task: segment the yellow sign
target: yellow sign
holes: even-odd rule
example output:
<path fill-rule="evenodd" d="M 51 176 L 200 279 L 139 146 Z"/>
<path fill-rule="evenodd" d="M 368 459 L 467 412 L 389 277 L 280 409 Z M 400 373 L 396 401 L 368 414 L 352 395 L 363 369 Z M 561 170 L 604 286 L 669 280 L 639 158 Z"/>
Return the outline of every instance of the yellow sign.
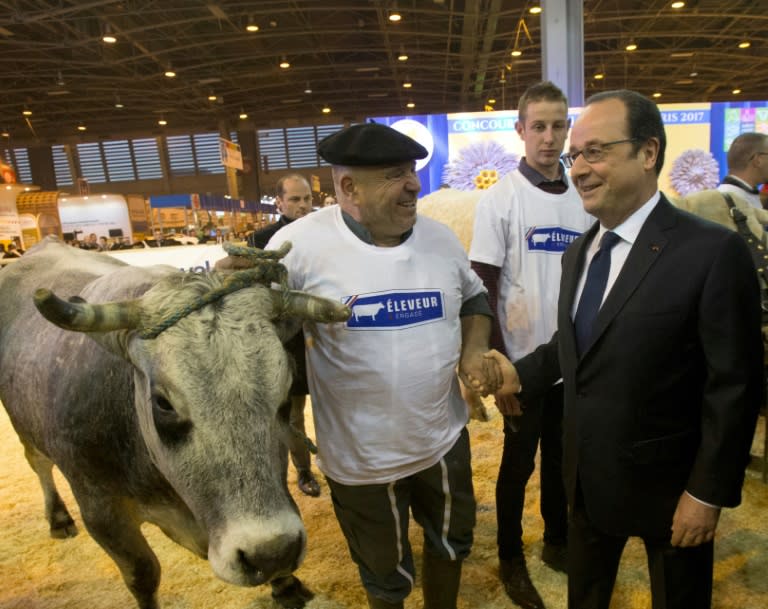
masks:
<path fill-rule="evenodd" d="M 220 152 L 222 164 L 226 167 L 242 170 L 243 168 L 243 164 L 241 150 L 240 146 L 224 138 L 220 138 Z"/>

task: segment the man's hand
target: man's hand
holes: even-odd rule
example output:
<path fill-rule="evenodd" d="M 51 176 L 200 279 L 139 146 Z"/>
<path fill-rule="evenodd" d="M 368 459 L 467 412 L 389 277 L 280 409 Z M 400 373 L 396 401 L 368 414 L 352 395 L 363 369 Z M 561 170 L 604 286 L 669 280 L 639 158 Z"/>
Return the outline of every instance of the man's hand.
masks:
<path fill-rule="evenodd" d="M 495 393 L 502 384 L 503 380 L 501 369 L 493 360 L 485 357 L 483 352 L 474 350 L 462 354 L 459 364 L 459 377 L 466 387 L 475 391 L 484 397 L 492 393 Z"/>
<path fill-rule="evenodd" d="M 690 547 L 713 541 L 720 513 L 720 508 L 709 506 L 694 499 L 686 492 L 682 493 L 673 517 L 671 545 L 679 547 Z"/>
<path fill-rule="evenodd" d="M 517 371 L 514 366 L 507 357 L 495 349 L 491 349 L 482 356 L 487 360 L 494 363 L 493 365 L 501 376 L 503 382 L 499 384 L 497 391 L 492 392 L 498 397 L 505 397 L 519 393 L 521 389 L 521 386 Z"/>
<path fill-rule="evenodd" d="M 484 354 L 485 358 L 490 361 L 497 367 L 502 380 L 498 390 L 494 392 L 495 402 L 499 412 L 503 415 L 519 416 L 522 415 L 522 409 L 516 395 L 521 389 L 520 381 L 516 370 L 508 358 L 498 351 L 493 349 Z"/>
<path fill-rule="evenodd" d="M 219 260 L 215 263 L 214 268 L 217 271 L 233 271 L 250 268 L 254 266 L 254 264 L 248 257 L 228 255 L 228 256 Z"/>

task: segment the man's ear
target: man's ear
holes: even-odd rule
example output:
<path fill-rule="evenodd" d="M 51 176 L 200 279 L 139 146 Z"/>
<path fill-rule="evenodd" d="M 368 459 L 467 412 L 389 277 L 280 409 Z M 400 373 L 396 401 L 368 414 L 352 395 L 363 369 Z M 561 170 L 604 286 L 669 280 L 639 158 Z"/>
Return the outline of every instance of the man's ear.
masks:
<path fill-rule="evenodd" d="M 345 194 L 346 198 L 351 198 L 354 193 L 355 189 L 355 181 L 352 175 L 348 174 L 342 175 L 339 184 L 342 192 Z"/>
<path fill-rule="evenodd" d="M 643 157 L 643 165 L 646 170 L 655 170 L 656 161 L 658 157 L 660 146 L 659 140 L 655 137 L 651 137 L 642 145 L 641 150 Z"/>
<path fill-rule="evenodd" d="M 522 139 L 524 135 L 524 126 L 519 120 L 515 122 L 515 129 L 520 138 Z"/>

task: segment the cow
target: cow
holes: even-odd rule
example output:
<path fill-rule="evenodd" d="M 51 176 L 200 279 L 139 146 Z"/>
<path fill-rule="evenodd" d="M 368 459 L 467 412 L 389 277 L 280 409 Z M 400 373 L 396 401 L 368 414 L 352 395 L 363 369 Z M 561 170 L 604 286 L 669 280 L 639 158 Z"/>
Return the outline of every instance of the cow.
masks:
<path fill-rule="evenodd" d="M 209 561 L 216 576 L 235 585 L 250 586 L 271 583 L 273 597 L 284 607 L 303 607 L 312 594 L 292 573 L 304 558 L 306 533 L 296 505 L 287 489 L 287 411 L 280 411 L 292 381 L 291 362 L 282 344 L 298 327 L 297 317 L 322 322 L 344 321 L 351 314 L 347 306 L 301 293 L 267 287 L 282 275 L 255 269 L 231 275 L 186 273 L 170 266 L 133 267 L 106 255 L 72 248 L 49 236 L 11 266 L 0 271 L 0 397 L 23 446 L 27 460 L 40 480 L 51 535 L 56 538 L 74 537 L 78 530 L 55 486 L 51 470 L 54 465 L 64 474 L 79 505 L 85 528 L 114 561 L 140 609 L 158 609 L 159 561 L 139 530 L 143 521 L 157 525 L 169 538 Z M 273 254 L 272 267 L 285 270 L 277 261 L 287 250 Z"/>
<path fill-rule="evenodd" d="M 352 310 L 354 315 L 355 321 L 359 321 L 361 317 L 370 317 L 373 322 L 379 312 L 384 308 L 384 303 L 376 303 L 353 305 Z"/>

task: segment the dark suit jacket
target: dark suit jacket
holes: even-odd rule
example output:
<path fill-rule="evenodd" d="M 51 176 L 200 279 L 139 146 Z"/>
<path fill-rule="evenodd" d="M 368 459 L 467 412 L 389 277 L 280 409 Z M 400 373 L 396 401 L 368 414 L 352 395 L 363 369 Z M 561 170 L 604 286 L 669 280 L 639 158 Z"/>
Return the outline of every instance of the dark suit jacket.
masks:
<path fill-rule="evenodd" d="M 293 383 L 290 392 L 291 396 L 307 395 L 309 393 L 306 375 L 306 365 L 304 333 L 301 330 L 284 344 L 287 352 L 292 356 L 295 366 Z M 247 239 L 248 246 L 263 249 L 275 233 L 281 228 L 293 221 L 282 215 L 276 222 L 250 234 Z"/>
<path fill-rule="evenodd" d="M 760 304 L 757 277 L 747 246 L 738 234 L 675 208 L 663 196 L 644 224 L 617 279 L 597 316 L 594 341 L 579 359 L 570 312 L 584 264 L 586 247 L 599 228 L 596 224 L 565 251 L 558 308 L 558 330 L 551 341 L 516 363 L 525 395 L 536 396 L 562 375 L 565 389 L 564 432 L 564 476 L 569 502 L 573 506 L 578 480 L 589 519 L 600 529 L 611 534 L 668 537 L 676 504 L 684 489 L 700 500 L 722 507 L 738 505 L 757 415 L 764 396 L 763 350 L 760 329 Z"/>
<path fill-rule="evenodd" d="M 281 215 L 278 221 L 250 234 L 247 239 L 248 246 L 263 249 L 274 234 L 281 228 L 293 221 Z"/>

